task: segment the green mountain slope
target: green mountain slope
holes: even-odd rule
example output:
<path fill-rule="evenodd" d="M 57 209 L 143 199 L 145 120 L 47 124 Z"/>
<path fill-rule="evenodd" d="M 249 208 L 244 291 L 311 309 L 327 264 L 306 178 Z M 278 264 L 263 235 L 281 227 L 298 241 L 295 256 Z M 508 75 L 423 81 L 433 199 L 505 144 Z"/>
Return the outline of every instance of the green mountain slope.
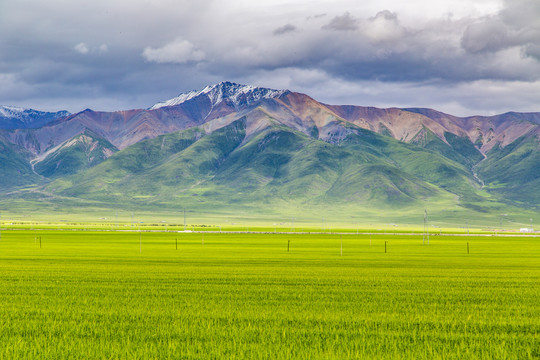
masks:
<path fill-rule="evenodd" d="M 40 177 L 32 171 L 32 168 L 29 162 L 29 154 L 24 150 L 15 145 L 10 143 L 0 136 L 0 192 L 21 186 L 35 184 L 40 182 Z"/>
<path fill-rule="evenodd" d="M 444 141 L 427 128 L 423 128 L 420 132 L 416 134 L 410 143 L 414 144 L 433 151 L 449 159 L 464 165 L 470 168 L 480 161 L 484 159 L 483 155 L 467 137 L 461 137 L 446 131 L 444 134 L 446 142 Z"/>
<path fill-rule="evenodd" d="M 92 168 L 73 176 L 59 179 L 48 186 L 51 191 L 66 194 L 73 197 L 84 196 L 91 197 L 105 201 L 114 201 L 112 197 L 115 193 L 122 201 L 125 183 L 132 177 L 138 178 L 143 189 L 145 184 L 153 185 L 154 181 L 150 178 L 143 176 L 147 171 L 166 161 L 169 157 L 182 151 L 205 135 L 200 129 L 196 128 L 181 132 L 164 135 L 153 139 L 140 142 L 113 155 L 104 162 Z"/>
<path fill-rule="evenodd" d="M 504 147 L 496 146 L 487 154 L 487 159 L 480 163 L 478 167 L 479 174 L 486 182 L 490 191 L 495 193 L 504 198 L 536 206 L 540 203 L 540 142 L 537 136 L 533 134 L 529 134 L 520 138 L 512 143 Z"/>
<path fill-rule="evenodd" d="M 267 118 L 267 126 L 252 134 L 247 134 L 248 120 L 243 118 L 209 134 L 198 128 L 162 136 L 141 142 L 115 154 L 101 164 L 73 176 L 58 180 L 49 185 L 48 189 L 64 196 L 73 196 L 102 201 L 131 204 L 165 204 L 172 207 L 179 207 L 189 202 L 224 207 L 234 203 L 255 207 L 270 204 L 336 206 L 351 203 L 373 206 L 380 208 L 418 206 L 432 199 L 475 194 L 476 188 L 464 165 L 446 158 L 432 151 L 399 141 L 344 123 L 348 135 L 336 144 L 326 143 Z"/>
<path fill-rule="evenodd" d="M 102 162 L 119 149 L 103 138 L 88 130 L 69 140 L 50 153 L 43 159 L 36 162 L 34 166 L 35 171 L 41 175 L 52 179 L 73 174 L 92 167 Z"/>

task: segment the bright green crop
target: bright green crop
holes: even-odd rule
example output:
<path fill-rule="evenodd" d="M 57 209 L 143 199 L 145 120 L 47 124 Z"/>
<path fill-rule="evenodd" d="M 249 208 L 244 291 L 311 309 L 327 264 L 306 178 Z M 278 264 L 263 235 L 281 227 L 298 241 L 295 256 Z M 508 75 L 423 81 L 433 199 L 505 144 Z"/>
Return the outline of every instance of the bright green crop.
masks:
<path fill-rule="evenodd" d="M 540 357 L 540 241 L 536 238 L 431 236 L 430 245 L 422 245 L 422 236 L 358 235 L 315 235 L 207 234 L 199 234 L 56 231 L 20 231 L 2 231 L 0 250 L 0 359 L 309 359 L 394 358 L 417 359 L 531 359 Z"/>

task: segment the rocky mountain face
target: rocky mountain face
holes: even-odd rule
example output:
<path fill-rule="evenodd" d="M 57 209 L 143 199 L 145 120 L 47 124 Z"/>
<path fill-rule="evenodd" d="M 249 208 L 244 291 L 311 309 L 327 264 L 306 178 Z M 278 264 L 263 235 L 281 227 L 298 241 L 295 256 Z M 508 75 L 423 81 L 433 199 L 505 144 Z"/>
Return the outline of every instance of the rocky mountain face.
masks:
<path fill-rule="evenodd" d="M 206 191 L 197 191 L 197 196 L 213 195 L 214 201 L 225 203 L 232 201 L 262 202 L 270 199 L 290 199 L 301 202 L 355 201 L 399 206 L 422 202 L 430 198 L 454 198 L 460 206 L 472 206 L 488 196 L 499 202 L 509 201 L 520 206 L 536 206 L 540 201 L 540 154 L 539 150 L 540 113 L 510 113 L 489 117 L 457 117 L 429 109 L 384 109 L 356 106 L 338 106 L 323 104 L 306 95 L 283 90 L 274 90 L 225 82 L 197 91 L 193 91 L 143 109 L 114 112 L 99 112 L 87 110 L 55 120 L 37 128 L 6 129 L 1 132 L 4 146 L 9 147 L 23 159 L 45 182 L 62 178 L 61 184 L 56 181 L 48 184 L 48 190 L 70 196 L 98 199 L 114 198 L 113 194 L 142 194 L 157 201 L 171 201 L 162 194 L 173 192 L 193 193 L 195 187 L 204 187 Z"/>

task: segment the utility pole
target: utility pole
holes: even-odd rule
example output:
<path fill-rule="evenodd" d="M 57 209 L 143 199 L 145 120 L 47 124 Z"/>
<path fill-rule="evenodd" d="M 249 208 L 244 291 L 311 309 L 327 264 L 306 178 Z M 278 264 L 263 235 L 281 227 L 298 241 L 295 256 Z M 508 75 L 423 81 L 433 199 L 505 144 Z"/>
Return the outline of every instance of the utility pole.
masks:
<path fill-rule="evenodd" d="M 423 245 L 425 245 L 426 235 L 426 220 L 427 214 L 425 209 L 423 223 Z"/>
<path fill-rule="evenodd" d="M 427 210 L 425 211 L 426 215 L 426 222 L 427 238 L 427 243 L 429 246 L 429 222 L 427 212 Z"/>
<path fill-rule="evenodd" d="M 424 230 L 423 243 L 424 245 L 427 239 L 427 243 L 429 246 L 429 230 L 428 219 L 427 210 L 425 210 L 424 215 Z"/>

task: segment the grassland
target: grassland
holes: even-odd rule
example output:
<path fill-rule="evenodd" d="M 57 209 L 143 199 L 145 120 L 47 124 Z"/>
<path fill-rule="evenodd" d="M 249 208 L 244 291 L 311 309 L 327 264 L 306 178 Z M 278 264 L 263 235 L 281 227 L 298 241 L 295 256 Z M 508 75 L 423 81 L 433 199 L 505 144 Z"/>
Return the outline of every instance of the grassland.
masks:
<path fill-rule="evenodd" d="M 407 211 L 392 209 L 387 211 L 361 206 L 344 206 L 340 209 L 316 207 L 296 207 L 284 203 L 280 209 L 259 207 L 248 208 L 231 206 L 225 209 L 215 208 L 200 205 L 186 208 L 186 222 L 188 230 L 268 231 L 338 232 L 342 231 L 353 232 L 364 229 L 370 232 L 421 232 L 423 227 L 424 208 L 412 208 Z M 164 207 L 148 206 L 139 208 L 87 206 L 76 204 L 68 206 L 64 201 L 56 204 L 35 202 L 12 203 L 3 200 L 0 204 L 0 225 L 4 228 L 48 228 L 107 229 L 134 230 L 132 228 L 170 230 L 184 230 L 184 216 L 183 208 L 171 209 Z M 427 206 L 429 225 L 432 232 L 455 233 L 502 233 L 519 232 L 520 228 L 537 227 L 538 221 L 537 212 L 513 208 L 497 209 L 487 213 L 481 213 L 467 209 L 459 209 L 444 207 L 444 203 Z"/>
<path fill-rule="evenodd" d="M 361 235 L 219 234 L 177 233 L 3 230 L 0 242 L 0 358 L 52 359 L 217 358 L 392 358 L 429 359 L 437 358 L 530 359 L 540 357 L 540 242 L 538 238 L 432 236 L 429 246 L 423 245 L 421 236 Z"/>

